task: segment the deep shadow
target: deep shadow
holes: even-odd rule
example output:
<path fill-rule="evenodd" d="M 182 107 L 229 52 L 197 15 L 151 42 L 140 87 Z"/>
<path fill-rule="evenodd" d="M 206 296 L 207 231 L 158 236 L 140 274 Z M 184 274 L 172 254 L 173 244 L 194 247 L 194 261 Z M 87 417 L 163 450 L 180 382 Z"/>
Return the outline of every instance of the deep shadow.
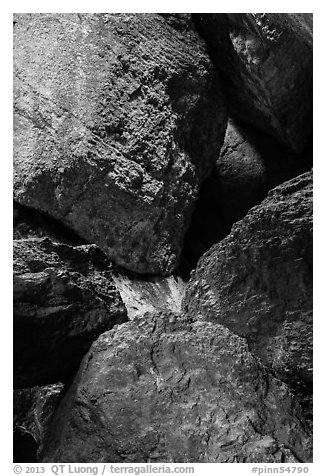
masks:
<path fill-rule="evenodd" d="M 33 237 L 49 237 L 67 244 L 74 246 L 88 244 L 88 242 L 82 238 L 75 232 L 58 220 L 46 214 L 22 205 L 14 201 L 13 206 L 13 239 L 19 239 Z"/>
<path fill-rule="evenodd" d="M 13 463 L 37 463 L 37 443 L 32 435 L 27 431 L 23 428 L 19 427 L 15 429 L 13 435 Z"/>
<path fill-rule="evenodd" d="M 233 157 L 223 156 L 224 152 L 223 147 L 211 174 L 201 185 L 197 202 L 185 238 L 180 268 L 188 279 L 190 273 L 197 265 L 199 259 L 211 246 L 220 241 L 229 234 L 233 224 L 242 219 L 252 207 L 262 202 L 270 190 L 282 183 L 310 170 L 313 164 L 312 140 L 301 154 L 296 154 L 282 144 L 278 143 L 274 138 L 238 121 L 233 120 L 236 131 L 245 138 L 245 142 L 249 147 L 249 155 L 245 157 L 243 174 L 241 170 L 241 153 L 235 152 Z M 257 174 L 251 172 L 251 165 L 254 169 L 258 165 L 262 172 Z"/>

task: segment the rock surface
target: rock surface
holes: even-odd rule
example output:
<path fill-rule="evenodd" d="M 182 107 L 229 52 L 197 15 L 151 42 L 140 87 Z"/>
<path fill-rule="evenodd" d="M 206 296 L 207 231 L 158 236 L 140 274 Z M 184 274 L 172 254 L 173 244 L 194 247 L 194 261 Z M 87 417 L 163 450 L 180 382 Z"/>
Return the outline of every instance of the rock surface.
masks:
<path fill-rule="evenodd" d="M 307 396 L 309 401 L 312 389 L 312 173 L 308 172 L 279 186 L 270 192 L 262 204 L 251 209 L 245 218 L 234 225 L 229 235 L 222 241 L 211 248 L 201 259 L 187 287 L 184 302 L 184 309 L 202 319 L 222 324 L 238 335 L 246 337 L 251 351 L 271 367 L 278 377 L 287 382 L 298 395 Z"/>
<path fill-rule="evenodd" d="M 71 246 L 54 242 L 47 238 L 29 238 L 31 239 L 14 240 L 14 386 L 19 388 L 57 382 L 67 378 L 77 369 L 82 357 L 87 351 L 91 343 L 103 332 L 127 320 L 126 310 L 112 279 L 109 263 L 101 251 L 94 245 Z"/>
<path fill-rule="evenodd" d="M 126 307 L 129 319 L 133 319 L 136 317 L 140 317 L 147 312 L 158 312 L 165 311 L 180 312 L 185 290 L 186 283 L 181 276 L 157 277 L 159 276 L 147 276 L 143 278 L 139 276 L 135 276 L 121 272 L 114 271 L 112 276 L 117 289 Z"/>
<path fill-rule="evenodd" d="M 89 242 L 95 243 L 117 264 L 138 273 L 170 274 L 178 265 L 184 236 L 197 195 L 198 185 L 212 169 L 222 144 L 226 125 L 226 107 L 217 76 L 202 41 L 193 27 L 189 15 L 164 17 L 152 14 L 16 14 L 14 24 L 14 64 L 15 76 L 14 99 L 14 197 L 20 203 L 44 212 L 60 220 Z"/>
<path fill-rule="evenodd" d="M 22 459 L 26 459 L 27 462 L 33 459 L 37 460 L 38 454 L 42 451 L 44 439 L 47 433 L 50 421 L 57 406 L 64 387 L 62 382 L 42 387 L 37 387 L 22 389 L 18 389 L 14 390 L 13 401 L 14 419 L 13 417 L 14 431 L 14 462 L 23 462 Z M 26 434 L 29 438 L 33 438 L 36 444 L 36 455 L 30 454 L 26 454 L 26 458 L 23 457 L 26 452 Z M 17 438 L 17 435 L 25 435 L 25 439 Z M 23 443 L 20 446 L 19 441 Z"/>
<path fill-rule="evenodd" d="M 313 60 L 312 41 L 312 14 L 256 13 L 240 14 L 229 13 L 225 14 L 196 14 L 195 19 L 198 30 L 207 42 L 211 56 L 217 67 L 221 69 L 225 76 L 225 83 L 231 110 L 239 118 L 270 134 L 289 145 L 294 151 L 301 151 L 310 139 L 312 132 L 312 64 Z"/>
<path fill-rule="evenodd" d="M 133 320 L 101 335 L 85 357 L 73 384 L 62 401 L 53 420 L 43 454 L 44 462 L 243 462 L 289 462 L 308 461 L 311 457 L 310 429 L 303 422 L 301 409 L 285 384 L 271 376 L 261 362 L 249 352 L 245 339 L 238 337 L 221 325 L 203 322 L 191 322 L 190 317 L 169 313 L 162 313 Z"/>
<path fill-rule="evenodd" d="M 312 163 L 312 152 L 308 149 L 302 154 L 296 154 L 286 147 L 278 143 L 274 138 L 229 117 L 224 143 L 212 174 L 206 179 L 201 188 L 189 229 L 186 234 L 183 254 L 191 269 L 195 268 L 200 257 L 213 245 L 225 237 L 230 231 L 233 224 L 244 217 L 251 207 L 260 203 L 271 189 L 283 182 L 311 169 Z"/>

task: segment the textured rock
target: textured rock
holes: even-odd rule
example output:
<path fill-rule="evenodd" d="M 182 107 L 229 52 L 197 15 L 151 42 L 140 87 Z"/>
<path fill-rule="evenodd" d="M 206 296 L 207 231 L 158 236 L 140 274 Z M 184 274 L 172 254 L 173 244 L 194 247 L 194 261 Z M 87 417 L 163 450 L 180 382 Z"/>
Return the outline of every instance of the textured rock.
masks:
<path fill-rule="evenodd" d="M 302 150 L 312 135 L 312 64 L 313 60 L 312 49 L 312 14 L 260 13 L 199 14 L 194 16 L 199 31 L 206 41 L 213 60 L 218 68 L 222 70 L 225 76 L 225 83 L 232 112 L 241 119 L 274 136 L 279 140 L 286 143 L 295 151 Z"/>
<path fill-rule="evenodd" d="M 198 185 L 211 171 L 222 144 L 226 125 L 226 109 L 217 77 L 204 46 L 187 15 L 169 15 L 165 17 L 152 14 L 16 14 L 14 31 L 14 61 L 15 77 L 14 100 L 14 198 L 20 203 L 47 213 L 60 220 L 89 242 L 95 243 L 117 264 L 140 273 L 169 274 L 177 266 L 184 236 L 197 195 Z"/>
<path fill-rule="evenodd" d="M 226 132 L 224 143 L 212 174 L 206 179 L 201 188 L 195 210 L 193 214 L 190 226 L 185 237 L 184 256 L 192 269 L 196 266 L 199 258 L 213 245 L 225 237 L 230 231 L 233 224 L 244 217 L 250 208 L 262 201 L 270 190 L 281 183 L 311 169 L 312 163 L 312 154 L 310 150 L 306 150 L 302 155 L 296 154 L 286 147 L 280 144 L 273 138 L 245 124 L 230 118 Z"/>
<path fill-rule="evenodd" d="M 64 387 L 62 383 L 57 383 L 46 386 L 14 390 L 13 401 L 14 413 L 13 417 L 14 430 L 14 434 L 23 434 L 28 435 L 35 440 L 37 446 L 36 457 L 42 451 L 44 439 L 47 432 L 52 417 L 58 403 Z M 15 462 L 19 462 L 20 457 L 26 449 L 24 443 L 22 447 L 16 444 L 14 439 L 14 446 Z M 32 455 L 28 455 L 29 461 Z"/>
<path fill-rule="evenodd" d="M 133 320 L 101 335 L 85 357 L 73 384 L 62 401 L 54 417 L 44 449 L 43 462 L 279 462 L 308 461 L 311 456 L 310 428 L 305 425 L 301 408 L 284 383 L 272 377 L 258 359 L 249 352 L 245 339 L 238 337 L 222 326 L 204 322 L 193 322 L 180 314 L 162 313 Z"/>
<path fill-rule="evenodd" d="M 144 278 L 123 272 L 114 271 L 112 277 L 126 307 L 129 319 L 142 316 L 145 312 L 152 312 L 171 311 L 177 313 L 181 311 L 181 306 L 186 284 L 184 280 L 179 276 L 160 277 L 154 276 L 147 276 Z"/>
<path fill-rule="evenodd" d="M 67 378 L 77 368 L 84 353 L 86 353 L 91 343 L 103 332 L 127 320 L 126 310 L 120 296 L 113 283 L 109 264 L 102 252 L 94 245 L 71 246 L 52 242 L 49 238 L 14 240 L 14 386 L 19 388 L 57 382 Z"/>
<path fill-rule="evenodd" d="M 308 172 L 279 186 L 270 192 L 262 204 L 251 209 L 244 219 L 233 226 L 230 235 L 210 249 L 201 259 L 187 287 L 184 302 L 184 309 L 201 319 L 212 321 L 228 327 L 232 332 L 247 338 L 251 350 L 270 366 L 277 375 L 285 381 L 299 394 L 310 396 L 312 387 L 312 173 Z"/>

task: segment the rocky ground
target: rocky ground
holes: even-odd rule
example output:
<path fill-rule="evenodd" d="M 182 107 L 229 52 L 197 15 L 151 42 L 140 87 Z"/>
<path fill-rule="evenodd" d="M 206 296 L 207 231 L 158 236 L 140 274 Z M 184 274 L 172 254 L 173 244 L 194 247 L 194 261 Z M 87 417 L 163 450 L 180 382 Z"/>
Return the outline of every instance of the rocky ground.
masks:
<path fill-rule="evenodd" d="M 41 14 L 14 14 L 14 462 L 172 462 L 279 463 L 312 461 L 312 41 L 312 14 Z"/>

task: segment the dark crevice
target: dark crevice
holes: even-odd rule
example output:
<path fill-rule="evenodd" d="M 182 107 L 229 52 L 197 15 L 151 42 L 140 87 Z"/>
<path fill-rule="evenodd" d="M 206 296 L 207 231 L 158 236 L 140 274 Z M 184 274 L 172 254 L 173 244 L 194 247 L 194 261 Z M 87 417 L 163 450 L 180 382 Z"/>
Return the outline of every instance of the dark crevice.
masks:
<path fill-rule="evenodd" d="M 75 232 L 58 220 L 44 213 L 22 205 L 14 201 L 13 208 L 13 238 L 16 239 L 43 237 L 48 237 L 66 244 L 74 246 L 89 244 L 86 240 L 82 238 Z"/>
<path fill-rule="evenodd" d="M 202 183 L 190 224 L 185 237 L 180 267 L 185 277 L 189 278 L 190 273 L 197 265 L 199 259 L 211 246 L 220 241 L 229 234 L 233 224 L 243 218 L 253 206 L 260 204 L 265 198 L 270 190 L 280 184 L 310 170 L 313 163 L 312 140 L 301 154 L 296 154 L 270 136 L 261 132 L 246 124 L 233 120 L 237 130 L 244 138 L 246 142 L 254 152 L 252 159 L 248 156 L 244 159 L 252 161 L 253 166 L 257 163 L 261 169 L 261 176 L 255 177 L 250 170 L 251 164 L 244 166 L 244 174 L 239 169 L 239 163 L 241 167 L 241 153 L 237 157 L 237 151 L 233 151 L 236 163 L 234 169 L 225 167 L 225 162 L 223 163 L 223 149 L 210 176 Z M 249 167 L 247 177 L 245 167 Z"/>
<path fill-rule="evenodd" d="M 37 443 L 32 434 L 28 432 L 25 428 L 19 427 L 15 428 L 13 436 L 13 463 L 38 463 L 37 455 L 37 451 L 38 447 Z"/>

